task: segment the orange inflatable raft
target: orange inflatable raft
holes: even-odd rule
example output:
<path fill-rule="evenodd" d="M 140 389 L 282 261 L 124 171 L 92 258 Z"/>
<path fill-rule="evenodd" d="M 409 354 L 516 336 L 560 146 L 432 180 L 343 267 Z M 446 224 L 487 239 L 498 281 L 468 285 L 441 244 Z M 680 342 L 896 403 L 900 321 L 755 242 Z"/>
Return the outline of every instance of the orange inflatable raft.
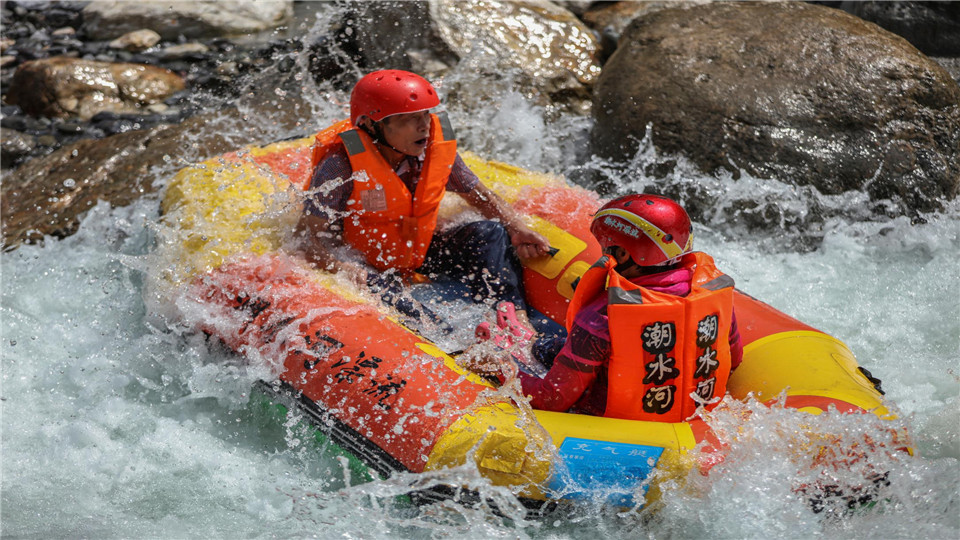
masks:
<path fill-rule="evenodd" d="M 159 280 L 188 292 L 185 296 L 202 307 L 203 317 L 191 322 L 241 354 L 277 364 L 279 377 L 261 385 L 273 398 L 302 410 L 313 425 L 349 454 L 381 474 L 435 470 L 471 462 L 496 485 L 511 486 L 520 497 L 533 500 L 581 497 L 595 489 L 605 490 L 614 504 L 634 505 L 656 477 L 677 477 L 698 464 L 690 458 L 696 445 L 712 446 L 709 427 L 699 418 L 677 423 L 647 422 L 533 410 L 519 405 L 487 380 L 461 368 L 454 357 L 403 324 L 400 318 L 372 295 L 330 275 L 310 268 L 295 252 L 284 249 L 301 210 L 302 190 L 308 179 L 311 137 L 236 152 L 183 169 L 169 184 L 162 205 L 167 232 L 157 251 L 169 262 Z M 728 381 L 729 398 L 742 400 L 751 395 L 763 403 L 785 398 L 785 405 L 817 414 L 829 408 L 890 418 L 874 379 L 860 368 L 846 344 L 738 291 L 734 300 L 745 349 L 743 362 Z M 596 195 L 556 178 L 465 154 L 464 158 L 481 179 L 525 215 L 533 228 L 547 236 L 557 253 L 526 268 L 524 278 L 531 305 L 560 322 L 573 292 L 572 283 L 601 255 L 587 228 L 599 202 Z M 461 209 L 455 201 L 442 215 L 455 215 Z"/>

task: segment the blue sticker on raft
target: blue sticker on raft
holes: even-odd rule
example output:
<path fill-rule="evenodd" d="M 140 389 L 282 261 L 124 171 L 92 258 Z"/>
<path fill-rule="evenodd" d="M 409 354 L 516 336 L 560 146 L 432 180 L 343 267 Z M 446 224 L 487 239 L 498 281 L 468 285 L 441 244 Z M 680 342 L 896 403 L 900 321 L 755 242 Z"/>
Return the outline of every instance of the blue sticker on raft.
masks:
<path fill-rule="evenodd" d="M 559 455 L 566 467 L 566 471 L 558 471 L 550 483 L 550 489 L 567 499 L 591 499 L 597 496 L 605 496 L 609 504 L 628 507 L 636 505 L 632 494 L 652 473 L 664 449 L 660 447 L 610 442 L 567 437 L 559 448 Z M 646 486 L 642 487 L 642 493 L 646 494 Z"/>

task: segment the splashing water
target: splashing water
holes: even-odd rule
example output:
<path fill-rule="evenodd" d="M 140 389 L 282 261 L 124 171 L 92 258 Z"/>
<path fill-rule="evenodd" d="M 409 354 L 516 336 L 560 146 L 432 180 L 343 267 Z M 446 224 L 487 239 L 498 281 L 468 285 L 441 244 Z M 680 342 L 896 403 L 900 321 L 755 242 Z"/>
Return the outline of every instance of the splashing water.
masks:
<path fill-rule="evenodd" d="M 791 217 L 864 202 L 862 193 L 825 197 L 813 191 L 743 176 L 738 179 L 709 177 L 686 169 L 663 180 L 642 171 L 663 158 L 648 146 L 638 153 L 632 178 L 621 190 L 694 190 L 686 204 L 712 203 L 696 225 L 696 247 L 712 254 L 744 291 L 847 342 L 863 366 L 883 380 L 889 402 L 912 437 L 914 457 L 864 447 L 864 436 L 882 437 L 889 425 L 828 412 L 816 419 L 845 447 L 857 444 L 888 476 L 875 505 L 849 511 L 843 499 L 826 500 L 816 513 L 801 487 L 853 478 L 831 468 L 799 459 L 791 449 L 811 443 L 805 435 L 810 416 L 788 409 L 736 403 L 714 410 L 708 422 L 731 443 L 731 453 L 705 477 L 693 472 L 686 482 L 666 480 L 656 509 L 624 511 L 602 506 L 604 495 L 539 519 L 528 518 L 509 491 L 492 486 L 469 467 L 371 481 L 328 443 L 316 440 L 297 414 L 279 412 L 259 398 L 253 383 L 276 375 L 266 359 L 240 359 L 146 307 L 143 274 L 162 271 L 170 262 L 151 258 L 159 217 L 156 195 L 119 210 L 100 203 L 89 212 L 75 236 L 2 254 L 2 327 L 2 535 L 14 537 L 328 537 L 397 538 L 476 537 L 540 538 L 621 537 L 956 538 L 960 532 L 960 365 L 960 271 L 960 204 L 917 225 L 904 218 L 869 221 L 826 213 L 814 248 L 794 249 L 803 232 L 789 226 Z M 613 172 L 607 163 L 577 162 L 572 144 L 583 143 L 586 123 L 529 105 L 522 95 L 463 69 L 447 77 L 494 94 L 497 105 L 467 111 L 448 105 L 464 146 L 501 160 L 576 177 L 584 167 Z M 448 501 L 422 506 L 411 504 L 408 493 L 437 481 L 471 487 L 496 504 L 500 511 Z M 308 131 L 343 115 L 344 91 L 301 77 L 314 113 Z M 744 224 L 743 214 L 784 221 L 781 231 L 763 232 Z M 243 145 L 243 125 L 212 125 Z M 247 110 L 252 120 L 269 118 L 270 111 Z"/>

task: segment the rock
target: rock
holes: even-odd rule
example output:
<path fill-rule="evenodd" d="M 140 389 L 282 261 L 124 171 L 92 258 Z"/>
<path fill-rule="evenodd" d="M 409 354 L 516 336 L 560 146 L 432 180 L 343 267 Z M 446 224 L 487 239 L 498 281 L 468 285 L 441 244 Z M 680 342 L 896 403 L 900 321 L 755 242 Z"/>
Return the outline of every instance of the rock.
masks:
<path fill-rule="evenodd" d="M 602 2 L 590 7 L 582 16 L 583 20 L 593 29 L 603 32 L 607 32 L 618 38 L 633 20 L 644 15 L 672 7 L 689 6 L 694 4 L 709 3 L 710 0 L 695 0 L 683 1 L 677 0 L 675 1 L 636 1 Z"/>
<path fill-rule="evenodd" d="M 954 58 L 939 57 L 937 58 L 932 58 L 939 64 L 960 84 L 960 57 Z"/>
<path fill-rule="evenodd" d="M 15 45 L 16 41 L 7 37 L 2 37 L 0 40 L 0 53 L 4 53 L 8 49 L 14 45 Z"/>
<path fill-rule="evenodd" d="M 840 8 L 863 19 L 874 23 L 906 39 L 923 53 L 932 56 L 960 57 L 960 2 L 894 1 L 864 1 L 862 2 L 841 2 Z"/>
<path fill-rule="evenodd" d="M 113 39 L 132 31 L 146 28 L 157 32 L 166 40 L 176 40 L 182 36 L 189 39 L 196 38 L 246 34 L 265 30 L 282 24 L 292 16 L 292 0 L 151 1 L 147 2 L 133 2 L 121 0 L 103 0 L 91 3 L 83 9 L 84 29 L 91 38 L 104 40 Z"/>
<path fill-rule="evenodd" d="M 307 131 L 302 123 L 312 115 L 312 105 L 291 92 L 282 97 L 269 93 L 254 95 L 239 103 L 237 108 L 192 117 L 177 125 L 163 125 L 147 130 L 128 131 L 100 139 L 85 139 L 61 148 L 46 156 L 32 159 L 5 177 L 0 186 L 0 214 L 3 218 L 2 249 L 6 252 L 22 243 L 41 240 L 45 235 L 63 237 L 75 232 L 81 215 L 101 199 L 117 207 L 128 204 L 157 188 L 157 181 L 187 163 L 201 160 L 259 140 L 275 140 L 279 129 Z M 210 128 L 211 123 L 222 125 L 242 125 L 246 129 L 243 140 L 228 139 L 220 130 Z M 250 122 L 247 115 L 249 110 L 271 110 L 270 122 Z"/>
<path fill-rule="evenodd" d="M 68 26 L 56 29 L 51 34 L 52 37 L 57 38 L 67 38 L 72 37 L 76 35 L 76 29 Z"/>
<path fill-rule="evenodd" d="M 60 133 L 69 134 L 78 134 L 84 132 L 84 126 L 76 122 L 69 121 L 65 122 L 56 124 L 56 128 Z"/>
<path fill-rule="evenodd" d="M 0 67 L 6 67 L 13 64 L 17 61 L 17 56 L 0 56 Z"/>
<path fill-rule="evenodd" d="M 28 134 L 4 128 L 0 128 L 0 163 L 6 168 L 20 160 L 22 158 L 30 154 L 36 146 L 36 141 L 34 137 Z"/>
<path fill-rule="evenodd" d="M 553 0 L 553 3 L 570 12 L 580 17 L 589 9 L 594 2 L 590 0 Z"/>
<path fill-rule="evenodd" d="M 427 2 L 359 2 L 350 6 L 357 11 L 349 20 L 345 32 L 356 40 L 356 48 L 367 64 L 413 70 L 435 78 L 438 74 L 429 72 L 428 68 L 456 65 L 462 59 L 473 60 L 470 66 L 494 65 L 493 78 L 516 77 L 512 84 L 544 106 L 566 105 L 575 110 L 588 111 L 591 87 L 599 77 L 600 67 L 597 57 L 599 45 L 592 31 L 568 11 L 552 3 L 543 1 L 503 1 L 497 0 L 466 2 L 451 0 L 431 0 Z M 451 91 L 459 100 L 490 99 L 475 92 L 476 88 L 465 88 L 463 92 Z"/>
<path fill-rule="evenodd" d="M 184 43 L 186 44 L 175 45 L 163 48 L 158 55 L 165 61 L 172 61 L 186 58 L 202 56 L 209 52 L 209 48 L 205 45 L 201 43 Z"/>
<path fill-rule="evenodd" d="M 125 34 L 109 43 L 109 47 L 117 49 L 122 49 L 130 51 L 142 51 L 154 46 L 161 41 L 161 36 L 157 32 L 147 29 L 142 29 Z"/>
<path fill-rule="evenodd" d="M 627 26 L 635 19 L 647 14 L 673 7 L 688 6 L 698 3 L 708 3 L 713 0 L 677 0 L 673 1 L 625 1 L 606 3 L 607 2 L 598 3 L 587 10 L 582 16 L 584 22 L 600 34 L 601 53 L 600 58 L 604 62 L 615 52 L 621 35 Z"/>
<path fill-rule="evenodd" d="M 61 57 L 25 62 L 20 65 L 14 77 L 7 95 L 7 103 L 19 105 L 27 114 L 60 117 L 77 116 L 85 120 L 102 111 L 135 112 L 144 106 L 162 101 L 171 95 L 185 88 L 183 78 L 168 70 L 140 64 L 109 63 Z"/>
<path fill-rule="evenodd" d="M 792 3 L 718 3 L 663 10 L 637 19 L 628 27 L 615 54 L 609 59 L 595 91 L 593 150 L 602 157 L 624 160 L 633 156 L 648 124 L 652 124 L 652 141 L 662 153 L 684 155 L 705 171 L 725 169 L 817 188 L 823 194 L 836 194 L 849 190 L 865 191 L 875 200 L 891 199 L 895 203 L 894 214 L 941 209 L 943 200 L 956 197 L 960 183 L 960 88 L 944 69 L 897 36 L 838 10 L 810 4 Z"/>
<path fill-rule="evenodd" d="M 59 143 L 56 137 L 48 134 L 49 135 L 42 135 L 36 138 L 37 145 L 39 146 L 51 148 L 57 147 Z"/>

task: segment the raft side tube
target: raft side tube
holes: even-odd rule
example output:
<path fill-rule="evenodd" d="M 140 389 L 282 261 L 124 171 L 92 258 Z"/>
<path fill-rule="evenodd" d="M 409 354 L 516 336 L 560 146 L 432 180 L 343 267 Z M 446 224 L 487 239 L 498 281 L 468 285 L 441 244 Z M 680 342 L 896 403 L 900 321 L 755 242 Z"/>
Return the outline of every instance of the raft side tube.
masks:
<path fill-rule="evenodd" d="M 632 495 L 639 489 L 645 495 L 645 505 L 660 497 L 659 483 L 665 480 L 682 478 L 693 468 L 700 465 L 692 452 L 708 433 L 705 427 L 694 429 L 702 420 L 674 423 L 650 422 L 535 410 L 537 421 L 549 434 L 564 465 L 556 471 L 549 484 L 551 498 L 580 499 L 591 498 L 598 492 L 607 492 L 607 503 L 622 507 L 633 507 L 637 502 Z"/>
<path fill-rule="evenodd" d="M 818 415 L 832 406 L 842 412 L 871 412 L 882 419 L 895 419 L 894 415 L 883 405 L 882 395 L 860 369 L 852 353 L 845 344 L 833 337 L 818 331 L 795 330 L 772 334 L 745 345 L 743 362 L 731 375 L 727 388 L 732 397 L 742 400 L 753 394 L 756 399 L 765 403 L 775 402 L 782 392 L 787 397 L 785 405 Z"/>

